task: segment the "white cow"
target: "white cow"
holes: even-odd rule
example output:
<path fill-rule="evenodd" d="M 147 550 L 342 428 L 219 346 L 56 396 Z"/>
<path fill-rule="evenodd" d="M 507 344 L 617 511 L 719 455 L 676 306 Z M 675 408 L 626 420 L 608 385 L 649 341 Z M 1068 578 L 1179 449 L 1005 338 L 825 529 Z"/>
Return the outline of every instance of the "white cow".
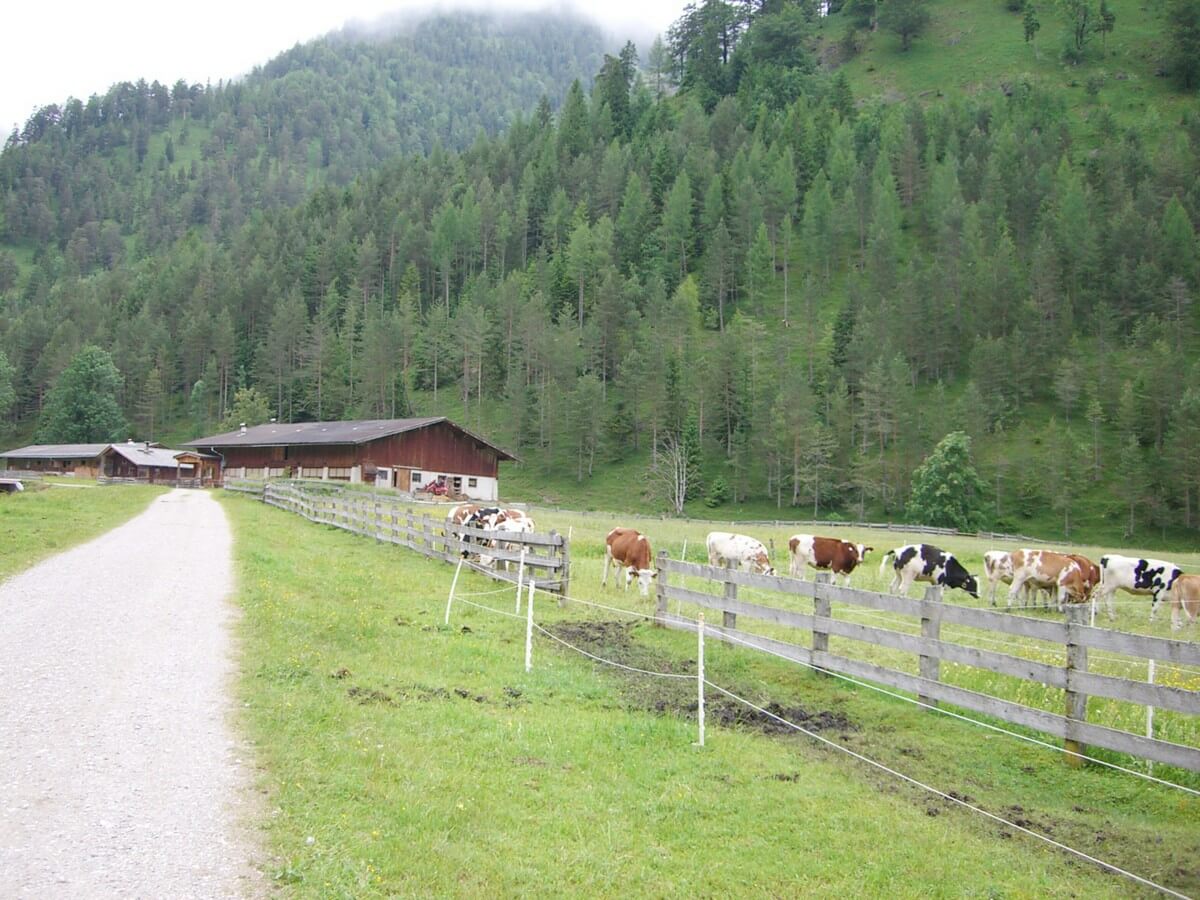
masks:
<path fill-rule="evenodd" d="M 774 575 L 775 571 L 770 562 L 768 553 L 764 544 L 756 539 L 745 535 L 723 532 L 711 532 L 707 535 L 706 544 L 710 565 L 723 567 L 730 566 L 759 574 Z"/>
<path fill-rule="evenodd" d="M 996 606 L 996 595 L 998 583 L 1011 584 L 1013 579 L 1012 557 L 1008 551 L 991 550 L 984 553 L 984 560 L 985 574 L 990 586 L 989 598 L 992 606 Z"/>
<path fill-rule="evenodd" d="M 1095 592 L 1095 603 L 1105 602 L 1110 620 L 1115 618 L 1113 596 L 1118 589 L 1134 595 L 1150 595 L 1152 599 L 1150 618 L 1154 619 L 1159 604 L 1165 599 L 1169 599 L 1174 582 L 1182 573 L 1178 566 L 1170 562 L 1155 559 L 1135 558 L 1112 554 L 1100 558 L 1100 583 Z"/>

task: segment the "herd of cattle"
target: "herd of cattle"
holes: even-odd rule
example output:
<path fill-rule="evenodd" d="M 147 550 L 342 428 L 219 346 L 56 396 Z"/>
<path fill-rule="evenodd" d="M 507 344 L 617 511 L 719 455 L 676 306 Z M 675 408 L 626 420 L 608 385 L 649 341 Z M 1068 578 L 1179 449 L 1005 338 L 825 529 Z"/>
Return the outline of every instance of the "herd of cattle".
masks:
<path fill-rule="evenodd" d="M 1109 554 L 1096 563 L 1082 555 L 1030 549 L 1011 551 L 990 550 L 984 554 L 985 576 L 990 588 L 990 603 L 995 607 L 998 583 L 1009 585 L 1007 603 L 1010 608 L 1018 598 L 1024 605 L 1036 604 L 1039 593 L 1045 593 L 1045 604 L 1056 602 L 1061 610 L 1066 604 L 1103 603 L 1110 619 L 1115 618 L 1114 596 L 1117 591 L 1150 597 L 1152 621 L 1162 601 L 1170 601 L 1172 629 L 1182 627 L 1181 612 L 1192 624 L 1200 613 L 1200 575 L 1185 575 L 1177 565 L 1166 561 Z M 950 589 L 960 589 L 976 599 L 980 597 L 979 581 L 952 554 L 928 544 L 909 544 L 885 552 L 880 567 L 881 575 L 892 566 L 891 593 L 906 594 L 914 582 L 924 582 Z M 808 534 L 795 534 L 788 541 L 790 577 L 803 579 L 807 568 L 830 572 L 848 586 L 851 574 L 875 548 L 863 544 Z M 606 585 L 610 566 L 624 569 L 626 590 L 636 577 L 642 596 L 646 596 L 657 573 L 649 540 L 635 529 L 618 527 L 607 533 L 602 586 Z M 776 575 L 766 545 L 751 536 L 726 532 L 709 532 L 706 543 L 709 566 L 736 568 L 756 574 Z M 454 508 L 447 517 L 447 527 L 463 526 L 510 533 L 533 532 L 534 520 L 521 510 L 465 505 Z M 485 552 L 498 542 L 479 542 L 480 563 L 491 566 L 495 560 Z"/>

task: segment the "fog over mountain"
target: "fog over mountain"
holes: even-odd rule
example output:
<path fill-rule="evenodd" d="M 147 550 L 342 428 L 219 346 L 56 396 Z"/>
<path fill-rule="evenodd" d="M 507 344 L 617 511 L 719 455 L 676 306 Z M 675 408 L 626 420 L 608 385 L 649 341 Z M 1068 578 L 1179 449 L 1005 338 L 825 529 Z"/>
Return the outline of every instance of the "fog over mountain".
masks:
<path fill-rule="evenodd" d="M 450 3 L 407 2 L 403 0 L 346 0 L 340 3 L 304 2 L 289 4 L 284 15 L 274 6 L 212 0 L 200 16 L 190 7 L 173 7 L 137 0 L 122 5 L 122 15 L 115 15 L 104 5 L 81 3 L 53 4 L 19 4 L 5 12 L 8 40 L 0 57 L 0 128 L 5 134 L 22 125 L 34 110 L 46 105 L 103 93 L 115 82 L 143 79 L 171 84 L 181 78 L 191 84 L 235 79 L 294 45 L 350 25 L 356 30 L 404 26 L 438 13 L 462 9 L 493 12 L 573 11 L 599 22 L 621 42 L 630 37 L 642 47 L 679 15 L 681 4 L 673 0 L 615 0 L 602 4 L 566 3 L 547 4 L 541 0 L 460 0 Z M 52 44 L 39 36 L 53 33 Z"/>

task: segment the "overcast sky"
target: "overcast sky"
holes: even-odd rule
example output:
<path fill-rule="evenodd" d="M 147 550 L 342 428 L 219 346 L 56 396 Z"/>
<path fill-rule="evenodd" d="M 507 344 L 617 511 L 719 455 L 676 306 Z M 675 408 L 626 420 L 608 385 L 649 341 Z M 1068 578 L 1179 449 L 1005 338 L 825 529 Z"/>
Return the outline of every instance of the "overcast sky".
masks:
<path fill-rule="evenodd" d="M 158 80 L 172 85 L 180 77 L 191 83 L 229 79 L 245 73 L 289 47 L 342 27 L 348 20 L 370 21 L 392 11 L 460 8 L 531 11 L 547 8 L 547 0 L 457 0 L 453 3 L 406 0 L 337 0 L 333 3 L 298 0 L 285 4 L 261 3 L 256 0 L 204 0 L 194 3 L 149 2 L 145 0 L 45 2 L 22 0 L 6 5 L 0 48 L 0 142 L 37 108 L 73 96 L 84 99 L 121 80 Z M 661 33 L 678 17 L 686 0 L 595 0 L 575 4 L 621 37 Z M 556 2 L 554 9 L 569 5 Z"/>

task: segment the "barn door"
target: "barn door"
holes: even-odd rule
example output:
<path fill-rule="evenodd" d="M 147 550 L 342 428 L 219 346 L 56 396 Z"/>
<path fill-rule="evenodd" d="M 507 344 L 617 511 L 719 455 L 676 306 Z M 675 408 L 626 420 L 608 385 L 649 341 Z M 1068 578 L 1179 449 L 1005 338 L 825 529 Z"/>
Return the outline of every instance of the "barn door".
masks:
<path fill-rule="evenodd" d="M 394 486 L 399 490 L 409 492 L 411 485 L 411 469 L 398 468 L 394 470 Z"/>

